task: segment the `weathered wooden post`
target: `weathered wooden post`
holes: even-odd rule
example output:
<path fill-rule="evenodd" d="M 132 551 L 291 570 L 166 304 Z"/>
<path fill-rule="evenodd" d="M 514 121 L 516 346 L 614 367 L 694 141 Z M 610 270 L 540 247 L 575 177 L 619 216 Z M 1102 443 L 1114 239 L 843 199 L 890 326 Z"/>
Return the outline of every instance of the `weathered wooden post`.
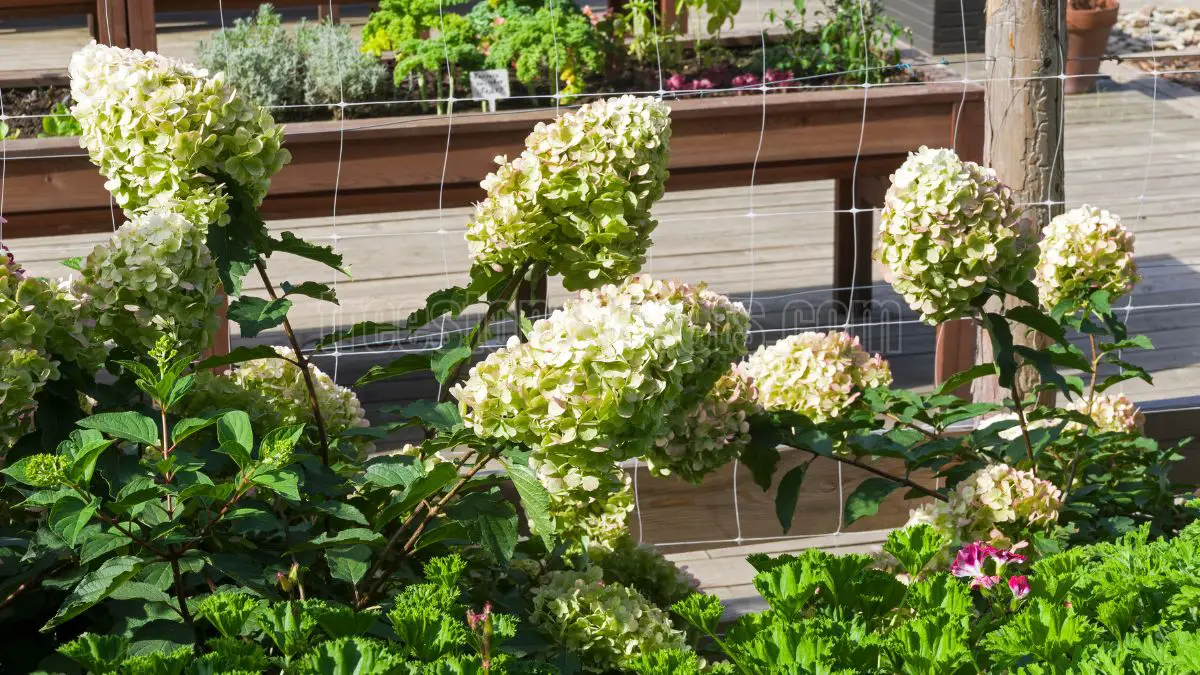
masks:
<path fill-rule="evenodd" d="M 1013 188 L 1015 201 L 1026 205 L 1024 215 L 1038 232 L 1063 209 L 1064 192 L 1063 133 L 1063 77 L 1067 38 L 1064 0 L 989 0 L 987 11 L 986 53 L 987 57 L 985 159 L 996 171 L 1000 180 Z M 972 389 L 974 400 L 992 402 L 1001 400 L 1012 393 L 1001 389 L 995 377 L 976 380 Z M 1016 389 L 1023 394 L 1038 384 L 1038 374 L 1026 367 L 1017 374 Z M 1015 330 L 1014 343 L 1043 347 L 1044 336 Z M 991 361 L 992 352 L 989 338 L 981 333 L 977 340 L 977 362 Z"/>

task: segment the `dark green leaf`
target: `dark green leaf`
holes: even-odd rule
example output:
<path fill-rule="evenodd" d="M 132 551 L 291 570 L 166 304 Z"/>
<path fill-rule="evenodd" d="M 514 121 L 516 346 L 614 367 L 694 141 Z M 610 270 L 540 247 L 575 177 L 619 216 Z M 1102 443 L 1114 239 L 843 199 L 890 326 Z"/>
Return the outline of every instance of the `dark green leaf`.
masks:
<path fill-rule="evenodd" d="M 978 364 L 964 371 L 959 372 L 951 376 L 938 386 L 935 392 L 936 395 L 949 394 L 953 393 L 961 387 L 979 378 L 994 375 L 997 373 L 994 363 Z"/>
<path fill-rule="evenodd" d="M 395 324 L 367 321 L 358 323 L 343 331 L 327 334 L 317 341 L 314 347 L 317 350 L 336 343 L 355 338 L 396 332 L 401 328 Z"/>
<path fill-rule="evenodd" d="M 1095 313 L 1101 316 L 1111 315 L 1112 311 L 1111 302 L 1111 294 L 1106 291 L 1095 291 L 1090 295 L 1088 304 Z"/>
<path fill-rule="evenodd" d="M 298 285 L 294 285 L 286 281 L 280 284 L 285 295 L 301 295 L 315 299 L 330 302 L 334 304 L 340 304 L 336 296 L 335 290 L 328 284 L 311 281 L 306 281 Z"/>
<path fill-rule="evenodd" d="M 395 414 L 406 419 L 419 421 L 423 426 L 446 432 L 451 431 L 460 426 L 462 422 L 457 406 L 449 401 L 440 403 L 427 399 L 422 399 L 402 407 L 391 407 L 382 409 L 382 412 Z"/>
<path fill-rule="evenodd" d="M 428 370 L 430 366 L 430 359 L 429 354 L 413 353 L 406 354 L 386 365 L 380 366 L 372 366 L 354 385 L 358 387 L 375 382 L 393 378 L 410 373 Z"/>
<path fill-rule="evenodd" d="M 1064 329 L 1054 319 L 1040 311 L 1037 307 L 1030 305 L 1020 305 L 1009 309 L 1004 313 L 1007 319 L 1021 323 L 1042 333 L 1056 342 L 1065 343 L 1066 337 Z"/>
<path fill-rule="evenodd" d="M 161 442 L 158 426 L 154 420 L 150 418 L 135 412 L 121 412 L 117 413 L 100 413 L 76 422 L 79 426 L 86 429 L 94 429 L 113 437 L 146 446 L 158 446 Z"/>
<path fill-rule="evenodd" d="M 85 502 L 80 498 L 59 500 L 50 511 L 49 522 L 50 529 L 63 538 L 71 547 L 75 546 L 78 536 L 96 513 L 100 505 L 98 500 L 94 497 L 89 501 Z"/>
<path fill-rule="evenodd" d="M 1133 349 L 1154 350 L 1153 342 L 1146 335 L 1138 335 L 1133 337 L 1113 343 L 1107 343 L 1099 345 L 1099 350 L 1105 353 L 1118 350 Z"/>
<path fill-rule="evenodd" d="M 372 555 L 372 549 L 364 545 L 354 545 L 341 548 L 331 548 L 326 550 L 324 554 L 328 565 L 330 575 L 334 578 L 355 585 L 362 581 L 368 571 Z"/>
<path fill-rule="evenodd" d="M 334 501 L 329 501 L 315 505 L 315 509 L 320 512 L 341 520 L 365 526 L 369 526 L 369 521 L 358 508 L 346 503 Z"/>
<path fill-rule="evenodd" d="M 105 561 L 99 568 L 83 577 L 63 603 L 56 614 L 41 628 L 42 632 L 48 631 L 85 611 L 89 608 L 107 597 L 119 587 L 138 573 L 143 565 L 143 561 L 134 556 L 118 556 Z"/>
<path fill-rule="evenodd" d="M 253 347 L 245 346 L 236 347 L 227 354 L 215 356 L 202 360 L 195 366 L 195 370 L 213 369 L 248 361 L 263 359 L 279 359 L 283 358 L 273 347 L 266 345 L 258 345 Z"/>
<path fill-rule="evenodd" d="M 549 552 L 554 550 L 555 530 L 555 523 L 550 511 L 550 494 L 531 469 L 526 465 L 511 463 L 506 463 L 506 469 L 520 497 L 524 515 L 538 534 Z"/>
<path fill-rule="evenodd" d="M 249 296 L 241 296 L 229 306 L 227 315 L 230 321 L 237 323 L 241 329 L 242 337 L 251 338 L 256 336 L 263 331 L 281 325 L 292 305 L 291 301 L 285 298 L 270 300 Z"/>
<path fill-rule="evenodd" d="M 370 529 L 362 528 L 348 528 L 337 532 L 336 534 L 322 533 L 307 542 L 300 543 L 292 547 L 291 552 L 297 552 L 318 549 L 356 545 L 378 546 L 384 544 L 384 537 Z"/>
<path fill-rule="evenodd" d="M 848 526 L 861 518 L 875 515 L 881 502 L 894 491 L 902 486 L 899 482 L 880 477 L 870 477 L 863 481 L 847 499 L 844 512 L 844 524 Z"/>
<path fill-rule="evenodd" d="M 271 252 L 284 252 L 324 264 L 350 277 L 349 269 L 344 266 L 343 256 L 335 251 L 332 246 L 322 246 L 311 243 L 297 237 L 292 232 L 282 232 L 280 240 L 271 240 Z"/>
<path fill-rule="evenodd" d="M 1000 386 L 1006 389 L 1011 387 L 1017 370 L 1017 364 L 1013 348 L 1013 339 L 1008 324 L 1001 315 L 992 313 L 985 313 L 980 317 L 991 339 L 995 362 L 998 368 L 998 375 Z"/>
<path fill-rule="evenodd" d="M 249 416 L 245 411 L 231 411 L 226 413 L 217 421 L 218 439 L 221 444 L 236 443 L 249 455 L 254 446 L 253 431 Z"/>
<path fill-rule="evenodd" d="M 131 544 L 131 540 L 123 534 L 111 531 L 101 532 L 88 538 L 81 546 L 79 564 L 85 565 L 115 550 Z"/>
<path fill-rule="evenodd" d="M 473 352 L 469 346 L 461 345 L 448 346 L 435 352 L 430 361 L 431 368 L 438 382 L 443 385 L 447 383 L 447 379 L 455 373 L 462 362 L 470 358 Z"/>
<path fill-rule="evenodd" d="M 789 531 L 792 524 L 797 502 L 806 473 L 811 463 L 811 460 L 790 469 L 781 479 L 775 497 L 775 508 L 778 519 L 785 534 Z"/>
<path fill-rule="evenodd" d="M 189 418 L 182 419 L 176 423 L 172 430 L 172 441 L 177 444 L 196 433 L 215 424 L 218 418 Z"/>
<path fill-rule="evenodd" d="M 740 462 L 749 468 L 757 485 L 765 491 L 770 488 L 774 474 L 780 458 L 779 452 L 773 439 L 764 439 L 760 442 L 761 437 L 752 435 L 750 444 L 741 453 Z"/>
<path fill-rule="evenodd" d="M 256 472 L 250 481 L 257 485 L 267 488 L 284 497 L 293 501 L 300 501 L 298 474 L 290 469 L 272 469 L 274 470 Z"/>

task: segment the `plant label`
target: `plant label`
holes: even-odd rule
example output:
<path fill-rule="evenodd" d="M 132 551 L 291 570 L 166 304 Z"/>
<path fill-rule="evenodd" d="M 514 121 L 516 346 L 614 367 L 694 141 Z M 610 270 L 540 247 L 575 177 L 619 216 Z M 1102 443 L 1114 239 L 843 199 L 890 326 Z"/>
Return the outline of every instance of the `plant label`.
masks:
<path fill-rule="evenodd" d="M 473 100 L 486 100 L 493 105 L 496 100 L 510 98 L 510 85 L 508 71 L 503 69 L 473 71 L 469 73 Z"/>

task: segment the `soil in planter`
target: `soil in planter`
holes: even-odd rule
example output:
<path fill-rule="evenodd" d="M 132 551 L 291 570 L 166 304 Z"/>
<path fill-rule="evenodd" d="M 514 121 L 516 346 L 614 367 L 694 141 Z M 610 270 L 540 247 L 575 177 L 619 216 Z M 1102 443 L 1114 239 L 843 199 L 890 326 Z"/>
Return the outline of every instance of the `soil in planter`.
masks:
<path fill-rule="evenodd" d="M 2 93 L 4 110 L 10 131 L 19 132 L 19 138 L 33 138 L 43 131 L 42 117 L 20 117 L 24 115 L 44 115 L 50 113 L 55 104 L 62 103 L 70 104 L 70 88 L 55 86 L 53 87 L 27 88 L 4 88 Z"/>

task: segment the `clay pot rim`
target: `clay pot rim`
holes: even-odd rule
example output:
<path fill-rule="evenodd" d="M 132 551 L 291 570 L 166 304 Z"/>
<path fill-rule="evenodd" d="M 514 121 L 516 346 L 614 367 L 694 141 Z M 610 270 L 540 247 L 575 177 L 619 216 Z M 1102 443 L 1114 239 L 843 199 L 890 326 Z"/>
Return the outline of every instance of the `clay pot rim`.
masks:
<path fill-rule="evenodd" d="M 1067 10 L 1067 23 L 1068 31 L 1077 32 L 1099 29 L 1109 29 L 1117 23 L 1120 7 L 1120 3 L 1113 0 L 1108 7 L 1085 9 L 1072 9 L 1068 3 Z"/>

